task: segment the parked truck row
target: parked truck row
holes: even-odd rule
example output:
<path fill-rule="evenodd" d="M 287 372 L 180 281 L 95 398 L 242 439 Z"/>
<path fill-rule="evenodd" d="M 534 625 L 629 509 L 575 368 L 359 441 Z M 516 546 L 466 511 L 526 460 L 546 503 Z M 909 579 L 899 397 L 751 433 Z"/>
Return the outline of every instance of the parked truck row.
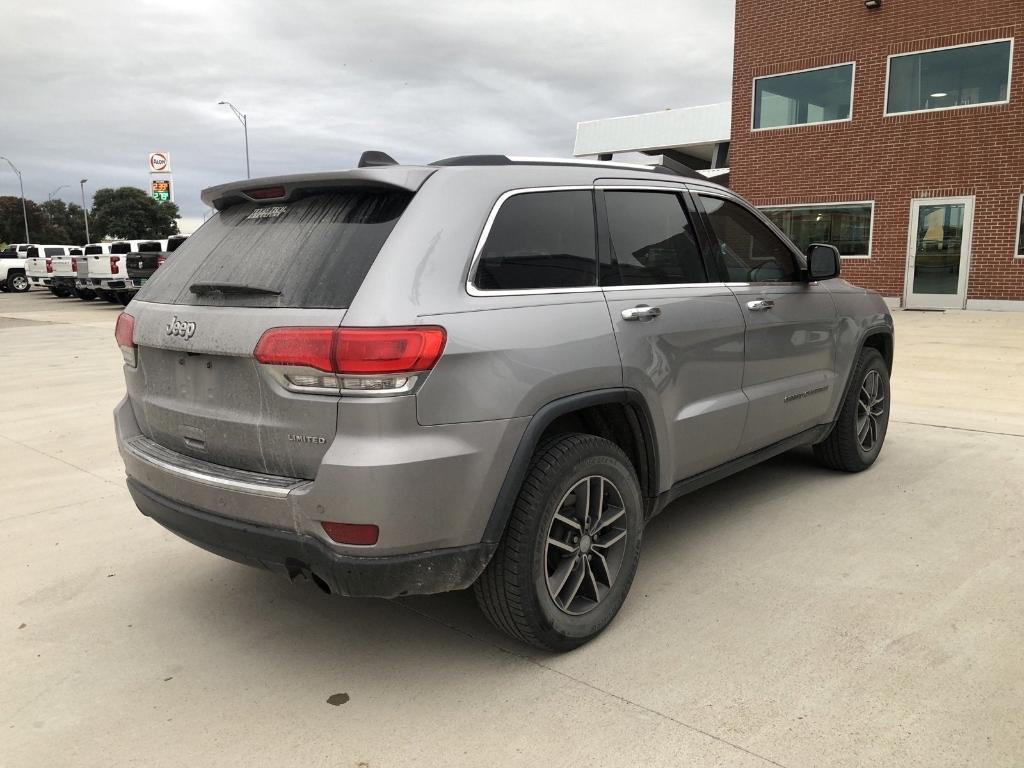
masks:
<path fill-rule="evenodd" d="M 46 289 L 60 298 L 76 297 L 85 301 L 100 299 L 126 305 L 150 276 L 186 239 L 188 235 L 176 235 L 166 239 L 124 240 L 89 244 L 82 246 L 15 243 L 0 251 L 0 291 L 23 292 L 33 287 Z"/>

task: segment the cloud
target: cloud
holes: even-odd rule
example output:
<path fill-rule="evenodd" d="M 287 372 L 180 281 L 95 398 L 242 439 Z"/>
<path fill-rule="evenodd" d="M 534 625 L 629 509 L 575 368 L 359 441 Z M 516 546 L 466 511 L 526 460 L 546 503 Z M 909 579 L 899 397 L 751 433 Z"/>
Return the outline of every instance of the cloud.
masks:
<path fill-rule="evenodd" d="M 352 167 L 363 149 L 381 149 L 406 162 L 424 162 L 450 155 L 486 152 L 570 156 L 577 121 L 729 99 L 734 4 L 729 0 L 647 0 L 642 4 L 610 0 L 555 0 L 411 2 L 400 0 L 193 1 L 54 0 L 46 3 L 7 5 L 0 68 L 4 74 L 0 152 L 12 158 L 24 174 L 27 195 L 38 200 L 63 183 L 72 185 L 60 195 L 74 201 L 79 178 L 89 177 L 88 188 L 148 184 L 145 162 L 148 151 L 170 151 L 174 165 L 177 200 L 185 216 L 202 218 L 201 188 L 245 175 L 242 128 L 220 99 L 229 99 L 248 114 L 253 176 Z M 0 194 L 16 194 L 16 178 L 0 167 Z"/>

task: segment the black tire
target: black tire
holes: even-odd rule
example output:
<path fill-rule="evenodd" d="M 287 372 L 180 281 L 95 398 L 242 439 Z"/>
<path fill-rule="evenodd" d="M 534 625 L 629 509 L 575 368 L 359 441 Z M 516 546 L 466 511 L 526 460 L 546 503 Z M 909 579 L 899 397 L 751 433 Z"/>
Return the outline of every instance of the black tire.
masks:
<path fill-rule="evenodd" d="M 81 289 L 75 288 L 74 295 L 79 299 L 85 301 L 93 301 L 96 297 L 96 293 L 91 290 L 87 289 Z"/>
<path fill-rule="evenodd" d="M 134 296 L 134 293 L 122 292 L 117 292 L 116 297 L 118 303 L 123 306 L 127 306 L 131 301 Z"/>
<path fill-rule="evenodd" d="M 15 292 L 26 292 L 30 290 L 31 284 L 28 278 L 23 272 L 14 272 L 8 274 L 7 283 L 8 290 Z"/>
<path fill-rule="evenodd" d="M 597 636 L 616 616 L 629 591 L 639 560 L 643 521 L 643 502 L 635 472 L 623 451 L 612 442 L 593 435 L 577 433 L 555 437 L 544 442 L 534 455 L 496 553 L 473 587 L 478 604 L 491 623 L 516 639 L 546 650 L 563 651 L 577 647 Z M 597 570 L 590 570 L 590 557 L 599 558 L 607 570 L 607 561 L 597 550 L 610 545 L 596 542 L 614 529 L 595 526 L 594 535 L 583 535 L 584 543 L 575 544 L 576 555 L 561 555 L 564 564 L 573 561 L 563 573 L 588 575 L 597 599 L 569 598 L 591 604 L 583 613 L 572 614 L 556 603 L 549 586 L 552 551 L 556 561 L 561 550 L 550 550 L 548 543 L 556 512 L 565 512 L 568 498 L 576 505 L 576 497 L 570 494 L 585 481 L 588 499 L 594 486 L 602 489 L 602 504 L 614 494 L 625 514 L 609 511 L 618 518 L 614 530 L 625 532 L 624 542 L 616 553 L 618 564 L 614 577 L 606 579 L 604 594 L 598 594 Z"/>
<path fill-rule="evenodd" d="M 827 438 L 813 447 L 816 458 L 827 467 L 845 472 L 860 472 L 871 466 L 875 461 L 885 440 L 890 410 L 890 386 L 888 369 L 880 353 L 873 348 L 864 348 L 860 354 L 851 377 L 850 384 L 837 421 Z M 869 381 L 877 381 L 880 401 L 872 406 L 865 405 L 874 398 L 865 396 L 865 387 L 870 388 Z M 865 425 L 871 438 L 869 447 L 862 442 L 865 419 L 872 423 Z M 869 410 L 872 414 L 871 418 L 865 413 Z"/>

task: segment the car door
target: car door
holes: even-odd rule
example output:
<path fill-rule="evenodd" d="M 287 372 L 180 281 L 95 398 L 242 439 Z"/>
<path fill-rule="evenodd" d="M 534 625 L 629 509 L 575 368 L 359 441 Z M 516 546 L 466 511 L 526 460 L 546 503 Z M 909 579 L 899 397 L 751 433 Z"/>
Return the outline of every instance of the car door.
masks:
<path fill-rule="evenodd" d="M 703 228 L 694 226 L 695 209 L 688 193 L 682 189 L 598 186 L 598 208 L 602 264 L 601 277 L 622 364 L 624 386 L 638 390 L 647 401 L 659 433 L 661 491 L 680 480 L 730 460 L 737 454 L 748 405 L 742 390 L 744 321 L 734 297 L 726 286 L 709 274 L 701 245 Z"/>
<path fill-rule="evenodd" d="M 726 192 L 700 190 L 694 196 L 701 206 L 709 232 L 718 242 L 713 252 L 718 268 L 735 297 L 746 324 L 743 388 L 750 405 L 740 447 L 744 454 L 779 441 L 826 421 L 836 382 L 835 355 L 837 316 L 833 298 L 825 286 L 805 281 L 803 267 L 794 249 L 753 209 Z"/>

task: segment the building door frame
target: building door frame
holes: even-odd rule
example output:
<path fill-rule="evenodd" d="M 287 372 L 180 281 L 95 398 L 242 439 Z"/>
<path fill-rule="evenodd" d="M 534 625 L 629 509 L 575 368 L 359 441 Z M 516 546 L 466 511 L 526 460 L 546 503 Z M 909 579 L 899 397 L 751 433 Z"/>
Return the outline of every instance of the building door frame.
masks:
<path fill-rule="evenodd" d="M 909 309 L 964 309 L 966 305 L 972 241 L 975 196 L 955 196 L 947 197 L 915 198 L 911 200 L 907 242 L 904 295 L 904 306 Z M 915 262 L 917 254 L 917 236 L 919 229 L 919 215 L 922 207 L 937 205 L 964 205 L 959 267 L 957 282 L 957 290 L 956 294 L 914 293 Z"/>

